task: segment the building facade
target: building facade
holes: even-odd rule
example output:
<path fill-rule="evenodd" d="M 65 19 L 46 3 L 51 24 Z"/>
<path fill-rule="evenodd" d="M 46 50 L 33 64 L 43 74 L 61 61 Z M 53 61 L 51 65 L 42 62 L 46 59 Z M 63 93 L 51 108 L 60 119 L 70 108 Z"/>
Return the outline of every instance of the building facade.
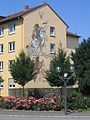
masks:
<path fill-rule="evenodd" d="M 41 69 L 40 73 L 37 77 L 37 79 L 34 83 L 34 81 L 29 82 L 25 87 L 32 88 L 45 88 L 50 87 L 46 80 L 44 79 L 43 75 L 43 71 L 49 67 L 50 60 L 51 60 L 58 49 L 58 47 L 62 47 L 65 50 L 67 50 L 68 54 L 72 51 L 74 51 L 77 46 L 78 48 L 78 44 L 79 36 L 75 34 L 68 32 L 67 33 L 68 26 L 62 19 L 61 17 L 57 15 L 57 13 L 46 3 L 39 6 L 32 8 L 27 7 L 29 6 L 25 6 L 24 10 L 20 12 L 16 13 L 6 17 L 0 16 L 0 74 L 4 80 L 4 82 L 0 81 L 0 94 L 3 96 L 8 96 L 9 94 L 9 89 L 18 88 L 22 87 L 15 83 L 10 73 L 10 66 L 15 60 L 18 55 L 22 49 L 28 54 L 32 56 L 33 57 L 39 56 L 40 66 L 41 64 Z"/>

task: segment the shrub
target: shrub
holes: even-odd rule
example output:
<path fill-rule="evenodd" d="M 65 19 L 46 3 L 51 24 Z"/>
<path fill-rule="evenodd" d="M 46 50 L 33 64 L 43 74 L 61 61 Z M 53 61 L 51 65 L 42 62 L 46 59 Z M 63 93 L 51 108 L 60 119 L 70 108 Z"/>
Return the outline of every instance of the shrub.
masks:
<path fill-rule="evenodd" d="M 68 108 L 73 110 L 77 109 L 75 110 L 82 109 L 87 109 L 86 99 L 84 99 L 84 98 L 80 92 L 79 92 L 74 91 L 70 93 L 68 99 Z"/>
<path fill-rule="evenodd" d="M 86 101 L 87 108 L 90 108 L 90 98 L 88 97 L 87 97 L 83 99 L 87 100 Z"/>
<path fill-rule="evenodd" d="M 3 96 L 2 98 L 0 95 L 0 108 L 3 108 L 4 102 Z"/>
<path fill-rule="evenodd" d="M 62 110 L 64 107 L 64 103 L 62 102 L 63 103 L 58 102 L 56 98 L 44 98 L 36 99 L 36 98 L 31 96 L 27 99 L 16 98 L 15 96 L 11 96 L 7 97 L 0 97 L 0 108 L 3 109 L 12 109 L 25 110 L 29 110 L 42 111 L 46 110 L 47 111 L 51 110 L 58 111 Z M 88 107 L 89 109 L 90 107 L 90 98 L 87 98 L 83 97 L 81 93 L 78 93 L 75 91 L 71 93 L 70 94 L 68 98 L 68 108 L 72 110 L 85 109 Z"/>
<path fill-rule="evenodd" d="M 55 108 L 54 110 L 57 111 L 62 111 L 60 110 L 64 109 L 64 103 L 59 103 Z"/>
<path fill-rule="evenodd" d="M 36 98 L 31 96 L 27 99 L 22 100 L 21 98 L 15 98 L 14 96 L 10 96 L 8 97 L 4 97 L 2 98 L 1 96 L 0 101 L 0 108 L 8 109 L 12 109 L 27 110 L 37 110 L 41 111 L 44 110 L 48 111 L 51 110 L 55 110 L 55 109 L 58 104 L 57 100 L 54 98 L 44 98 L 36 99 Z"/>

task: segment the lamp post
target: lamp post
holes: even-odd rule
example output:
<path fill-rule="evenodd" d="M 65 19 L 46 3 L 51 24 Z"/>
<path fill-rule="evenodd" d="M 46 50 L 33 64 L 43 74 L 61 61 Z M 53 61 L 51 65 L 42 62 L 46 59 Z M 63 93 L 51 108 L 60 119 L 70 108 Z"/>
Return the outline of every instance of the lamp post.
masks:
<path fill-rule="evenodd" d="M 64 76 L 62 77 L 58 74 L 59 79 L 61 79 L 64 83 L 64 107 L 65 115 L 67 115 L 67 83 L 73 76 L 73 67 L 71 66 L 70 68 L 72 72 L 71 76 L 69 77 L 68 78 L 68 73 L 64 73 Z M 57 72 L 61 72 L 61 68 L 59 67 L 57 67 Z"/>

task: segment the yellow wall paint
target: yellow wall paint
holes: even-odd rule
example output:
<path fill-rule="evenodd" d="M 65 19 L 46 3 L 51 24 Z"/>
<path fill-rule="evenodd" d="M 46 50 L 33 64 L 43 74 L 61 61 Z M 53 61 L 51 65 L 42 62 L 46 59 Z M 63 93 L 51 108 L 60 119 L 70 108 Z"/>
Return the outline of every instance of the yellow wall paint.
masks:
<path fill-rule="evenodd" d="M 48 54 L 48 57 L 39 57 L 44 60 L 45 66 L 44 65 L 44 70 L 48 68 L 49 67 L 50 59 L 50 43 L 54 43 L 55 45 L 56 52 L 57 52 L 60 41 L 61 41 L 62 45 L 65 50 L 66 46 L 66 29 L 67 27 L 56 15 L 48 6 L 45 6 L 43 7 L 40 9 L 39 9 L 33 13 L 29 14 L 29 13 L 24 16 L 24 38 L 25 42 L 24 40 L 25 50 L 26 48 L 26 46 L 31 43 L 32 38 L 33 26 L 36 24 L 40 24 L 38 25 L 42 26 L 42 23 L 46 22 L 48 23 L 48 27 L 46 33 L 48 41 L 47 39 L 46 44 L 46 45 L 43 49 L 42 51 Z M 44 88 L 50 87 L 46 80 L 45 81 L 44 76 L 40 73 L 38 78 L 37 78 L 36 82 L 32 81 L 27 84 L 26 87 L 30 87 L 41 88 L 45 87 Z M 50 27 L 55 27 L 55 37 L 51 37 L 50 34 Z M 41 12 L 45 13 L 44 14 L 42 19 L 41 20 L 39 13 Z"/>
<path fill-rule="evenodd" d="M 79 46 L 79 41 L 77 37 L 67 36 L 66 43 L 66 47 L 68 52 L 66 53 L 70 54 L 72 50 L 74 52 L 75 52 L 75 48 L 78 48 Z"/>
<path fill-rule="evenodd" d="M 4 48 L 3 54 L 0 54 L 0 61 L 3 61 L 3 72 L 1 72 L 2 77 L 4 80 L 3 85 L 3 89 L 1 89 L 1 95 L 6 96 L 8 95 L 8 79 L 13 77 L 10 75 L 10 70 L 9 72 L 8 66 L 9 60 L 11 60 L 15 59 L 17 55 L 22 48 L 22 38 L 21 40 L 22 36 L 21 21 L 19 20 L 14 20 L 16 21 L 11 21 L 6 23 L 2 25 L 4 28 L 4 36 L 2 37 L 0 37 L 0 44 L 3 44 Z M 13 34 L 9 35 L 8 28 L 8 26 L 10 23 L 14 23 L 15 25 L 15 34 Z M 15 41 L 15 52 L 11 52 L 10 54 L 8 47 L 9 49 L 9 42 L 13 42 L 11 41 Z"/>

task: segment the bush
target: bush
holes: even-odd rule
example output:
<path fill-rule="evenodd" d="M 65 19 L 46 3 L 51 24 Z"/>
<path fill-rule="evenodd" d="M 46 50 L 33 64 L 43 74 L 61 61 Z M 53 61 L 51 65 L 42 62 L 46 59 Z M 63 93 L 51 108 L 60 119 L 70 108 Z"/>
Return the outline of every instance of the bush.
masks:
<path fill-rule="evenodd" d="M 87 108 L 86 98 L 85 100 L 84 98 L 80 92 L 78 92 L 74 91 L 70 93 L 68 99 L 68 108 L 72 110 L 84 109 L 88 109 Z"/>
<path fill-rule="evenodd" d="M 0 95 L 0 108 L 3 108 L 4 102 L 3 96 L 2 98 Z"/>
<path fill-rule="evenodd" d="M 60 110 L 64 109 L 64 103 L 61 103 L 57 105 L 54 110 L 57 111 L 62 111 Z"/>
<path fill-rule="evenodd" d="M 51 110 L 58 111 L 62 110 L 64 107 L 64 103 L 62 102 L 63 103 L 58 102 L 56 98 L 44 98 L 36 99 L 36 98 L 31 96 L 27 99 L 16 98 L 15 96 L 10 96 L 8 97 L 0 97 L 0 108 L 3 109 L 11 109 L 26 110 L 30 110 L 41 111 L 45 111 L 43 110 L 47 111 Z M 82 94 L 75 91 L 73 92 L 71 92 L 68 98 L 68 108 L 72 110 L 84 109 L 89 108 L 90 108 L 90 98 L 86 98 L 82 96 Z"/>
<path fill-rule="evenodd" d="M 51 110 L 55 110 L 58 105 L 58 101 L 54 98 L 44 98 L 36 99 L 36 98 L 31 96 L 27 99 L 24 99 L 24 100 L 20 98 L 16 98 L 15 96 L 11 96 L 7 97 L 3 97 L 3 99 L 1 96 L 0 101 L 0 108 L 5 109 L 12 109 L 27 110 L 37 110 L 41 111 L 44 110 L 48 111 Z"/>
<path fill-rule="evenodd" d="M 83 99 L 87 100 L 86 101 L 87 108 L 90 108 L 90 98 L 88 97 L 87 97 Z"/>

